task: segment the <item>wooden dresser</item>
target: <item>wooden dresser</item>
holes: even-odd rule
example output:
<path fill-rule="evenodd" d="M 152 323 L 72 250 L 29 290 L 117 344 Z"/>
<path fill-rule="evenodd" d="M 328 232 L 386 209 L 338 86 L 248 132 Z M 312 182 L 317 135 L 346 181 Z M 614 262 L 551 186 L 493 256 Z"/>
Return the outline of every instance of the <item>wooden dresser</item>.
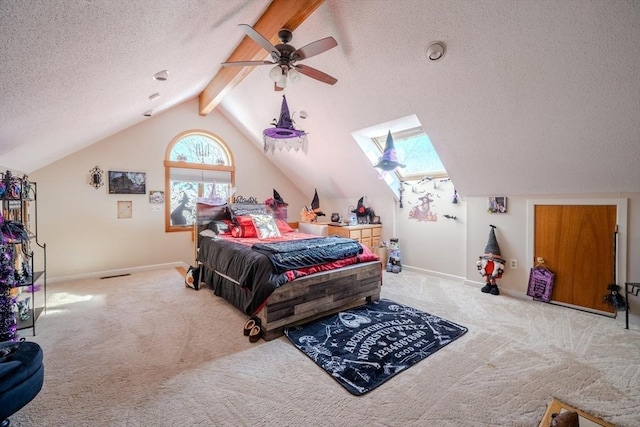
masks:
<path fill-rule="evenodd" d="M 336 235 L 357 240 L 372 250 L 380 246 L 382 224 L 365 224 L 367 225 L 341 226 L 328 225 L 328 235 Z"/>

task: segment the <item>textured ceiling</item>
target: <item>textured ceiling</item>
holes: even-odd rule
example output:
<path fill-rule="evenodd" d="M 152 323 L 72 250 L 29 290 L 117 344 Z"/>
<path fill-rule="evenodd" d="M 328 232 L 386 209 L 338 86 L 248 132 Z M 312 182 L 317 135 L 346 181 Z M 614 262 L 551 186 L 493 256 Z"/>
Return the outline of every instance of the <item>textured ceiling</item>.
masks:
<path fill-rule="evenodd" d="M 315 186 L 328 197 L 350 197 L 369 187 L 369 192 L 384 191 L 371 183 L 376 173 L 355 143 L 351 132 L 414 114 L 419 118 L 461 195 L 623 192 L 640 192 L 640 0 L 552 1 L 369 0 L 365 1 L 326 0 L 294 33 L 292 43 L 296 48 L 323 37 L 333 36 L 340 46 L 303 62 L 338 78 L 334 87 L 306 78 L 285 91 L 291 111 L 306 110 L 310 116 L 297 124 L 309 132 L 310 154 L 279 153 L 267 156 L 306 192 Z M 152 107 L 155 114 L 198 95 L 244 36 L 237 23 L 253 24 L 268 5 L 268 0 L 239 1 L 129 0 L 1 0 L 0 5 L 0 164 L 29 173 L 145 119 L 141 114 Z M 258 67 L 226 96 L 218 108 L 260 147 L 262 131 L 279 113 L 281 93 L 275 93 L 267 76 L 270 67 Z M 426 46 L 435 39 L 446 42 L 446 56 L 436 63 L 426 60 Z M 150 76 L 163 69 L 170 70 L 169 82 L 154 82 Z M 161 97 L 152 103 L 147 96 L 160 91 Z"/>

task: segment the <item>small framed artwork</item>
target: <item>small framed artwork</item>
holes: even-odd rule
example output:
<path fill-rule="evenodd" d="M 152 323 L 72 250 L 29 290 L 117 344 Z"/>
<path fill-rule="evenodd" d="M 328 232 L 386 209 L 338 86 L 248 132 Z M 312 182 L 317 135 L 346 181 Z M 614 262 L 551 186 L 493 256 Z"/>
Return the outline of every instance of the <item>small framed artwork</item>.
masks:
<path fill-rule="evenodd" d="M 156 204 L 160 204 L 164 203 L 164 191 L 149 191 L 149 203 Z"/>
<path fill-rule="evenodd" d="M 108 171 L 109 187 L 109 194 L 146 194 L 146 176 L 144 172 Z"/>
<path fill-rule="evenodd" d="M 117 211 L 118 219 L 128 219 L 132 218 L 132 201 L 118 201 L 117 204 Z"/>
<path fill-rule="evenodd" d="M 489 198 L 488 205 L 488 213 L 507 213 L 507 197 L 503 196 L 494 196 Z"/>

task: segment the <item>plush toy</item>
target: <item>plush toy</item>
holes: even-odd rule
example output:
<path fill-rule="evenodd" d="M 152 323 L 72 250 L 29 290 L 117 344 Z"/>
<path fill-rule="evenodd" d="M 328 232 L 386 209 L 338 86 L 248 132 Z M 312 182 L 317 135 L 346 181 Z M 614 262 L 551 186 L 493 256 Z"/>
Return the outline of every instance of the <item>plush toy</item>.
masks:
<path fill-rule="evenodd" d="M 506 261 L 502 259 L 499 246 L 495 234 L 494 229 L 497 228 L 493 225 L 490 225 L 491 229 L 490 230 L 488 242 L 484 250 L 484 254 L 478 258 L 477 265 L 479 272 L 485 279 L 485 285 L 480 289 L 484 293 L 490 293 L 493 295 L 499 295 L 499 291 L 496 279 L 501 278 L 505 268 Z"/>
<path fill-rule="evenodd" d="M 391 238 L 389 245 L 389 255 L 387 263 L 386 270 L 388 272 L 398 273 L 402 271 L 401 256 L 401 252 L 399 247 L 397 238 Z"/>
<path fill-rule="evenodd" d="M 310 206 L 304 206 L 301 212 L 301 221 L 309 223 L 313 222 L 317 222 L 317 216 L 326 216 L 320 208 L 320 203 L 318 194 L 316 189 Z"/>

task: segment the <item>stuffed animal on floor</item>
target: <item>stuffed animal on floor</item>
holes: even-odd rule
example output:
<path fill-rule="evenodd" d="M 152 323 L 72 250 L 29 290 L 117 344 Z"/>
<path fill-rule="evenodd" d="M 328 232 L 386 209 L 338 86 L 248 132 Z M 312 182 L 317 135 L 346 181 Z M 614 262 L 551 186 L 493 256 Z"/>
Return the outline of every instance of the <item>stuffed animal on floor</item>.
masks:
<path fill-rule="evenodd" d="M 200 267 L 196 267 L 190 266 L 186 273 L 185 278 L 185 286 L 199 291 L 200 285 Z"/>
<path fill-rule="evenodd" d="M 478 258 L 477 265 L 479 272 L 485 279 L 485 285 L 480 289 L 484 293 L 490 293 L 493 295 L 499 295 L 499 289 L 496 280 L 502 277 L 505 267 L 506 261 L 501 258 L 500 249 L 498 245 L 494 230 L 496 228 L 494 225 L 490 225 L 491 229 L 490 230 L 489 239 L 484 251 L 484 254 Z"/>
<path fill-rule="evenodd" d="M 566 411 L 565 412 L 557 413 L 552 414 L 552 418 L 551 422 L 550 427 L 579 427 L 579 417 L 576 411 Z"/>

